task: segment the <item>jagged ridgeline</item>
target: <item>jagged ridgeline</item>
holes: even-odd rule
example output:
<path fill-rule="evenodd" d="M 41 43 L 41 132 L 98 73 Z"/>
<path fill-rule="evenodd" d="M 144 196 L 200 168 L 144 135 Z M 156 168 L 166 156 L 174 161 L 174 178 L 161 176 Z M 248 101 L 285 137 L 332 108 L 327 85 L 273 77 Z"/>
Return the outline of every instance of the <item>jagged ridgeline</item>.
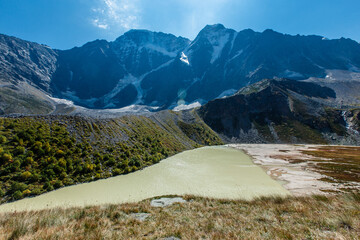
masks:
<path fill-rule="evenodd" d="M 70 100 L 76 105 L 92 109 L 122 108 L 131 105 L 144 105 L 168 109 L 173 109 L 180 104 L 203 104 L 214 99 L 232 95 L 239 89 L 267 78 L 287 78 L 295 80 L 309 80 L 328 85 L 339 93 L 337 100 L 350 105 L 360 104 L 359 92 L 360 88 L 360 44 L 353 40 L 344 38 L 329 40 L 321 36 L 293 36 L 269 30 L 262 32 L 255 32 L 249 29 L 238 32 L 227 28 L 220 24 L 205 26 L 193 41 L 169 34 L 139 30 L 132 30 L 122 35 L 114 41 L 96 40 L 68 50 L 58 50 L 39 44 L 0 34 L 0 115 L 16 113 L 29 114 L 43 114 L 50 113 L 57 109 L 58 102 L 51 97 Z"/>
<path fill-rule="evenodd" d="M 0 118 L 0 202 L 15 200 L 53 190 L 64 186 L 76 184 L 132 172 L 154 164 L 169 156 L 185 150 L 207 145 L 222 144 L 220 139 L 194 112 L 180 113 L 168 112 L 160 112 L 149 117 L 139 116 L 129 116 L 113 119 L 97 119 L 81 117 L 57 116 L 47 116 L 12 118 Z"/>

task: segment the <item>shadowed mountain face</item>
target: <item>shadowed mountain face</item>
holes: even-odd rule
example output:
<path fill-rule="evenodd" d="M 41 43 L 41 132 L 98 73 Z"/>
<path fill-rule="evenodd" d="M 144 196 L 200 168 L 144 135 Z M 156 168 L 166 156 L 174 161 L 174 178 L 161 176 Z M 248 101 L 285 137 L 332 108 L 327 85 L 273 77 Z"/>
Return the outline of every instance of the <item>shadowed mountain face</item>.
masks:
<path fill-rule="evenodd" d="M 248 30 L 237 32 L 218 24 L 205 27 L 193 41 L 169 34 L 151 32 L 144 30 L 131 30 L 112 42 L 98 40 L 88 43 L 83 46 L 63 51 L 51 49 L 43 45 L 32 43 L 0 34 L 0 84 L 15 92 L 11 97 L 16 103 L 16 94 L 26 94 L 40 102 L 48 95 L 71 100 L 76 104 L 90 108 L 119 108 L 134 104 L 139 104 L 172 108 L 178 105 L 196 102 L 204 103 L 215 98 L 233 94 L 240 88 L 267 78 L 281 77 L 299 80 L 311 78 L 322 79 L 328 75 L 327 71 L 335 69 L 355 73 L 360 71 L 360 44 L 349 39 L 328 40 L 319 36 L 291 36 L 268 30 L 261 33 Z M 9 105 L 4 104 L 2 111 L 9 109 Z M 2 99 L 11 99 L 8 95 Z"/>
<path fill-rule="evenodd" d="M 312 83 L 303 82 L 292 80 L 282 79 L 280 80 L 264 80 L 244 88 L 234 95 L 226 98 L 211 101 L 199 109 L 199 114 L 210 127 L 229 141 L 244 142 L 274 142 L 281 143 L 285 142 L 302 143 L 314 143 L 345 142 L 354 144 L 359 143 L 359 135 L 357 131 L 358 126 L 357 124 L 358 110 L 344 111 L 332 108 L 330 103 L 336 98 L 336 94 L 332 89 Z"/>
<path fill-rule="evenodd" d="M 181 50 L 188 46 L 189 40 L 168 34 L 159 33 L 155 33 L 143 30 L 132 30 L 110 43 L 104 40 L 99 40 L 86 44 L 82 47 L 60 52 L 59 55 L 58 68 L 53 78 L 53 87 L 59 96 L 73 100 L 77 103 L 92 108 L 106 108 L 123 107 L 135 103 L 143 103 L 142 98 L 142 89 L 140 85 L 143 75 L 146 75 L 175 58 Z"/>

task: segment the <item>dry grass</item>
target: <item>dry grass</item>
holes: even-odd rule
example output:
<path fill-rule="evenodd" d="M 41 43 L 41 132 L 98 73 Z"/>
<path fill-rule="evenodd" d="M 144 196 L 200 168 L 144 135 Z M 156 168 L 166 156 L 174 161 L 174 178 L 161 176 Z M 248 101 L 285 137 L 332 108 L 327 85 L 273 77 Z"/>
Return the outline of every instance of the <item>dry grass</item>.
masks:
<path fill-rule="evenodd" d="M 311 162 L 315 163 L 315 169 L 320 173 L 327 176 L 327 179 L 336 182 L 356 182 L 360 183 L 360 147 L 331 146 L 324 146 L 308 151 L 301 151 L 306 154 L 315 157 Z"/>
<path fill-rule="evenodd" d="M 322 174 L 324 176 L 319 180 L 337 184 L 339 190 L 347 192 L 349 191 L 358 190 L 360 182 L 360 147 L 340 146 L 320 146 L 306 150 L 302 150 L 301 153 L 308 155 L 307 159 L 301 156 L 291 154 L 277 155 L 272 155 L 269 157 L 287 161 L 292 164 L 306 163 L 306 169 Z M 329 192 L 326 189 L 325 192 Z"/>
<path fill-rule="evenodd" d="M 62 210 L 58 209 L 23 213 L 12 213 L 0 215 L 0 239 L 158 239 L 173 236 L 183 239 L 360 239 L 360 194 L 354 194 L 331 196 L 319 196 L 283 199 L 279 198 L 262 198 L 249 202 L 241 201 L 219 200 L 189 197 L 184 197 L 190 202 L 163 208 L 155 208 L 150 206 L 150 200 L 134 204 L 113 205 L 104 207 L 93 207 Z M 131 217 L 131 213 L 144 213 L 151 213 L 149 218 L 142 222 Z"/>

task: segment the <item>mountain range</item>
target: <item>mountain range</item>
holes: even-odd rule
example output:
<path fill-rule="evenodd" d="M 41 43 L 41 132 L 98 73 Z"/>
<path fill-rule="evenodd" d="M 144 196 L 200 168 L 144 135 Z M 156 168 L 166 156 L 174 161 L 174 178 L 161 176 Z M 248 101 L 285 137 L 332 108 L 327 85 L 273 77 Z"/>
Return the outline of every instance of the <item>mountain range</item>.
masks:
<path fill-rule="evenodd" d="M 241 88 L 266 79 L 278 79 L 283 78 L 316 83 L 334 90 L 337 97 L 331 102 L 332 106 L 355 106 L 360 103 L 359 95 L 360 85 L 360 44 L 353 40 L 344 38 L 332 40 L 319 36 L 292 36 L 269 30 L 260 33 L 249 29 L 238 32 L 227 28 L 220 24 L 206 26 L 193 41 L 169 34 L 139 30 L 131 30 L 112 42 L 97 40 L 69 50 L 58 50 L 39 44 L 0 34 L 0 114 L 22 113 L 31 114 L 44 114 L 59 111 L 59 105 L 81 106 L 87 109 L 117 109 L 132 106 L 149 106 L 149 110 L 180 109 L 202 105 L 212 100 L 235 94 Z"/>

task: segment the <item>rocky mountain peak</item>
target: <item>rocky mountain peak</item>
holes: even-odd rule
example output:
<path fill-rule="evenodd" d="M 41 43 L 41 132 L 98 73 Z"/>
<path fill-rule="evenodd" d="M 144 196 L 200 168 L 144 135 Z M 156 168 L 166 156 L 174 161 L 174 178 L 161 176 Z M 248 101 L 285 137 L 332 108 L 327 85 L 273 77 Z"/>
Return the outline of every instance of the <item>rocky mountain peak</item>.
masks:
<path fill-rule="evenodd" d="M 153 32 L 146 30 L 130 30 L 123 35 L 118 38 L 114 41 L 114 45 L 121 48 L 124 47 L 145 47 L 150 45 L 153 46 L 158 46 L 163 48 L 168 51 L 172 51 L 176 50 L 180 48 L 185 48 L 191 41 L 187 39 L 182 37 L 177 37 L 171 34 L 167 34 L 160 32 Z"/>
<path fill-rule="evenodd" d="M 197 37 L 198 38 L 202 38 L 204 37 L 209 39 L 213 38 L 220 37 L 225 34 L 231 33 L 236 31 L 234 30 L 226 28 L 225 27 L 225 26 L 221 24 L 215 24 L 213 25 L 208 25 L 203 28 L 199 33 Z M 195 40 L 196 42 L 196 39 Z"/>
<path fill-rule="evenodd" d="M 226 29 L 224 25 L 222 24 L 215 24 L 211 25 L 207 25 L 203 28 L 202 32 L 203 31 L 211 32 L 218 31 Z"/>

